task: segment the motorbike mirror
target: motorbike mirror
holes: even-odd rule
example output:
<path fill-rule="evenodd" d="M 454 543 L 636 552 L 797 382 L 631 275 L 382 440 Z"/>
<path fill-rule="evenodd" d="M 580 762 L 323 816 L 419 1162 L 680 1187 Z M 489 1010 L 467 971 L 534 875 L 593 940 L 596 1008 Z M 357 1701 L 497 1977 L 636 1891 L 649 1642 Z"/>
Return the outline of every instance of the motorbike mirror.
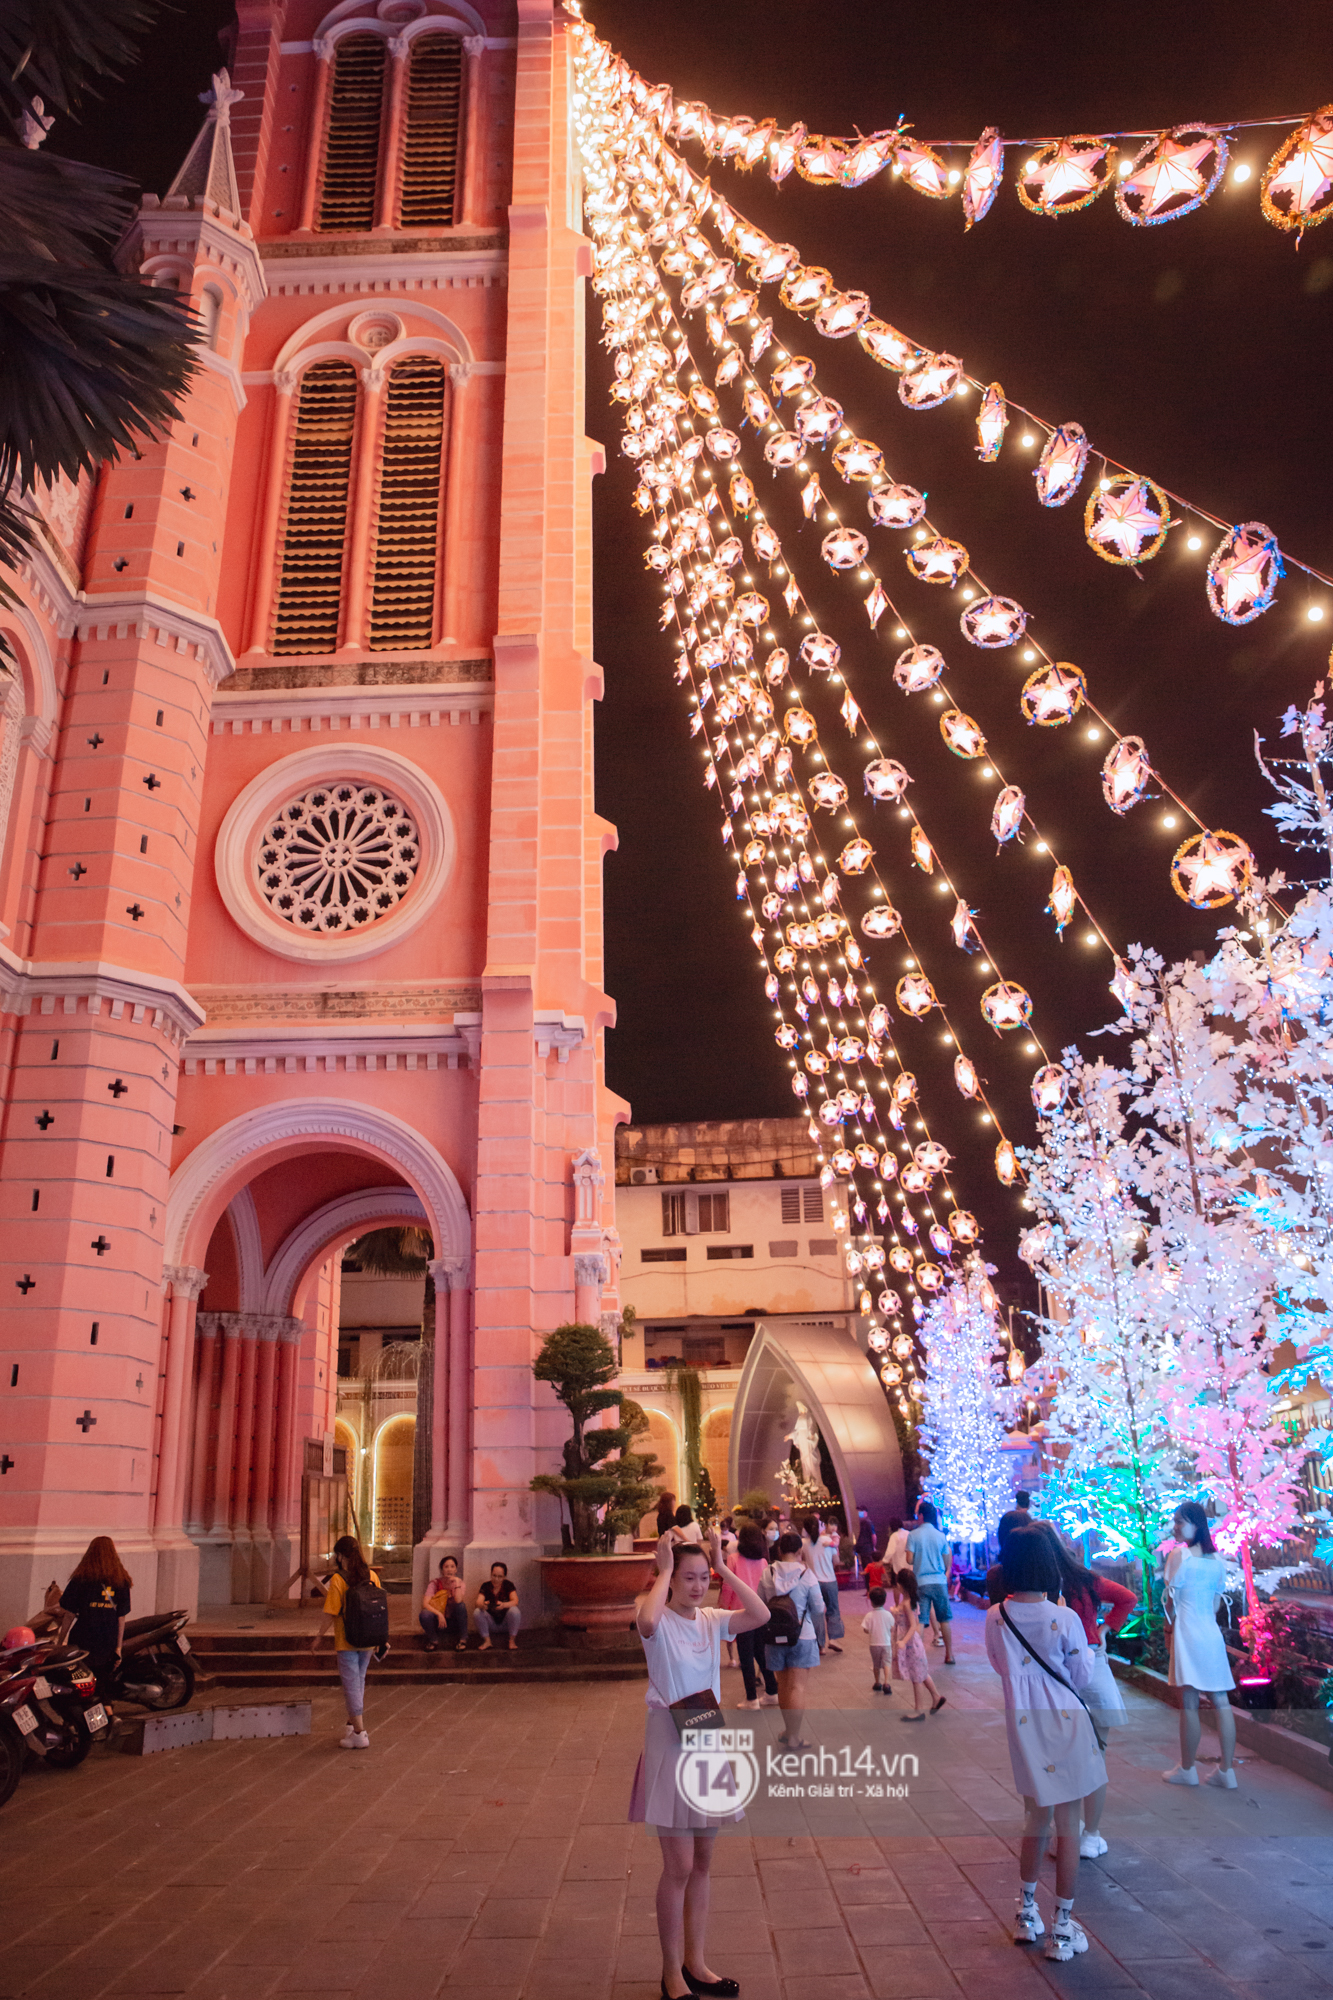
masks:
<path fill-rule="evenodd" d="M 5 1634 L 0 1646 L 5 1651 L 13 1651 L 32 1646 L 36 1643 L 35 1635 L 32 1629 L 26 1626 L 15 1626 Z"/>

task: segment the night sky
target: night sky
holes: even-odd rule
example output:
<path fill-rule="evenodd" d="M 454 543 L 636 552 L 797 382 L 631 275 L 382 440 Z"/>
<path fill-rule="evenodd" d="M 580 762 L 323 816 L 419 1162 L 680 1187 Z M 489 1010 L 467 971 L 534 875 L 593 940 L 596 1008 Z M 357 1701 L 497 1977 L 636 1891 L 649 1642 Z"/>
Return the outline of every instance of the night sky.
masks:
<path fill-rule="evenodd" d="M 960 354 L 970 371 L 1051 420 L 1081 422 L 1096 445 L 1229 521 L 1266 521 L 1294 554 L 1333 570 L 1327 453 L 1332 407 L 1333 227 L 1309 233 L 1300 249 L 1261 217 L 1257 179 L 1282 132 L 1237 136 L 1253 177 L 1177 223 L 1135 230 L 1118 218 L 1111 195 L 1058 222 L 1025 212 L 1008 181 L 987 218 L 965 237 L 958 203 L 926 201 L 886 175 L 850 193 L 713 166 L 713 185 L 778 240 L 789 240 L 921 345 Z M 1265 13 L 1247 4 L 1061 9 L 1026 1 L 920 9 L 888 1 L 586 0 L 593 24 L 648 78 L 714 107 L 840 134 L 909 120 L 922 138 L 970 143 L 987 123 L 1021 137 L 1307 113 L 1333 96 L 1333 36 L 1322 0 Z M 1222 625 L 1207 608 L 1202 572 L 1217 531 L 1191 556 L 1181 531 L 1140 575 L 1099 562 L 1083 540 L 1083 491 L 1061 511 L 1039 508 L 1016 421 L 996 467 L 974 457 L 975 399 L 916 414 L 854 340 L 833 344 L 787 313 L 764 291 L 781 339 L 818 360 L 820 387 L 844 403 L 852 427 L 883 445 L 894 475 L 929 492 L 931 517 L 968 547 L 988 585 L 1024 603 L 1047 650 L 1084 668 L 1095 697 L 1120 732 L 1143 734 L 1157 765 L 1203 819 L 1250 840 L 1265 868 L 1301 866 L 1275 839 L 1251 744 L 1325 672 L 1333 630 L 1333 595 L 1291 571 L 1268 614 L 1243 629 Z M 702 772 L 643 547 L 590 296 L 588 431 L 608 444 L 608 474 L 595 483 L 597 655 L 607 674 L 598 720 L 598 809 L 620 827 L 620 850 L 606 862 L 607 983 L 620 1008 L 607 1073 L 642 1121 L 792 1114 L 790 1086 Z M 915 808 L 1010 976 L 1031 989 L 1045 1045 L 1055 1050 L 1115 1016 L 1107 957 L 1076 919 L 1060 944 L 1045 913 L 1051 859 L 1013 844 L 997 858 L 988 823 L 996 785 L 944 751 L 929 698 L 900 696 L 889 678 L 897 643 L 870 635 L 855 591 L 828 572 L 788 490 L 758 465 L 763 501 L 785 537 L 821 624 L 842 642 L 853 683 L 883 746 L 913 773 Z M 1166 831 L 1160 801 L 1115 819 L 1101 800 L 1099 746 L 1082 729 L 1030 730 L 1019 715 L 1017 654 L 976 652 L 959 635 L 955 597 L 908 580 L 898 551 L 907 538 L 873 530 L 872 559 L 917 630 L 946 654 L 953 687 L 1116 942 L 1147 941 L 1172 957 L 1209 946 L 1218 924 L 1174 897 L 1167 865 L 1186 828 Z M 117 166 L 161 192 L 191 139 L 228 10 L 221 0 L 187 0 L 140 67 L 79 128 L 53 134 L 58 149 Z M 976 1009 L 986 976 L 948 941 L 950 902 L 908 867 L 900 824 L 883 810 L 871 831 L 887 881 L 1016 1138 L 1033 1132 L 1022 1038 L 996 1041 Z M 992 1136 L 953 1089 L 937 1019 L 899 1034 L 939 1137 L 956 1152 L 955 1190 L 988 1223 L 988 1251 L 1009 1274 L 1019 1204 L 992 1180 Z M 839 768 L 856 770 L 826 690 L 811 697 Z M 1305 617 L 1311 597 L 1327 606 L 1322 626 Z"/>

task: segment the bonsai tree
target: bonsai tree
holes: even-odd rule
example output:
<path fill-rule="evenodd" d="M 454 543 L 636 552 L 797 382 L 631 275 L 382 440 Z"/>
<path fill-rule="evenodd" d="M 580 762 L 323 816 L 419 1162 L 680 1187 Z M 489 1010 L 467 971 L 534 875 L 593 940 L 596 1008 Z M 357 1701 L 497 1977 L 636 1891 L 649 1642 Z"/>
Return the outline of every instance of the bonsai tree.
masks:
<path fill-rule="evenodd" d="M 535 1379 L 549 1382 L 571 1418 L 571 1435 L 562 1448 L 563 1475 L 539 1474 L 531 1482 L 532 1490 L 552 1493 L 568 1506 L 570 1543 L 576 1554 L 610 1553 L 617 1535 L 631 1532 L 652 1504 L 663 1469 L 650 1453 L 633 1449 L 649 1430 L 649 1421 L 643 1410 L 610 1385 L 618 1369 L 614 1349 L 600 1327 L 568 1322 L 547 1335 L 533 1365 Z M 619 1425 L 589 1429 L 590 1420 L 613 1408 L 620 1415 Z"/>

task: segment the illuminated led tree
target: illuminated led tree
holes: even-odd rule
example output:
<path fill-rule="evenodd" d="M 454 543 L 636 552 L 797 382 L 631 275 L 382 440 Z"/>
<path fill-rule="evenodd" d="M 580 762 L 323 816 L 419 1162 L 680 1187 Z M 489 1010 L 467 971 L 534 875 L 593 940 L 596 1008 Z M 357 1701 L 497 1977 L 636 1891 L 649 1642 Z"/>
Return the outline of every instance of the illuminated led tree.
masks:
<path fill-rule="evenodd" d="M 1002 1343 L 994 1293 L 979 1261 L 974 1261 L 966 1273 L 931 1302 L 919 1329 L 927 1358 L 920 1439 L 929 1467 L 924 1485 L 927 1496 L 939 1509 L 946 1534 L 971 1543 L 985 1539 L 1012 1501 L 1012 1481 L 1002 1446 L 1006 1428 L 1002 1415 L 1010 1396 L 996 1357 Z"/>

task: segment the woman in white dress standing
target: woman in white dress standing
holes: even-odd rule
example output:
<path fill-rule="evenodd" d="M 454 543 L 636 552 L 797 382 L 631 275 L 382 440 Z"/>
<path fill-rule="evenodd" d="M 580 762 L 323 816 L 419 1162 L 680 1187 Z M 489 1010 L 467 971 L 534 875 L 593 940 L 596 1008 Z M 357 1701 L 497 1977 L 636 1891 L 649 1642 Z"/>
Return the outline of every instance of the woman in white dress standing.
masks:
<path fill-rule="evenodd" d="M 713 1845 L 722 1816 L 709 1816 L 688 1805 L 677 1788 L 676 1774 L 681 1752 L 676 1717 L 688 1710 L 718 1709 L 722 1640 L 767 1625 L 770 1612 L 760 1596 L 725 1562 L 716 1531 L 706 1551 L 696 1543 L 679 1542 L 669 1530 L 657 1543 L 657 1578 L 639 1606 L 636 1622 L 649 1669 L 645 1746 L 634 1780 L 628 1819 L 656 1827 L 663 1859 L 655 1906 L 663 1961 L 661 1991 L 664 2000 L 690 2000 L 691 1995 L 735 1996 L 739 1985 L 708 1970 L 705 1952 Z M 710 1560 L 739 1601 L 739 1609 L 728 1610 L 704 1604 L 710 1584 Z"/>
<path fill-rule="evenodd" d="M 1060 1575 L 1051 1546 L 1036 1526 L 1013 1530 L 1001 1550 L 1007 1596 L 988 1610 L 985 1631 L 987 1657 L 1004 1684 L 1007 1730 L 1013 1776 L 1026 1813 L 1020 1850 L 1020 1901 L 1014 1935 L 1015 1943 L 1034 1943 L 1046 1930 L 1036 1902 L 1038 1871 L 1054 1812 L 1057 1840 L 1056 1913 L 1044 1955 L 1062 1963 L 1089 1949 L 1086 1934 L 1071 1916 L 1080 1856 L 1079 1821 L 1083 1799 L 1107 1783 L 1106 1768 L 1089 1715 L 1078 1692 L 1092 1680 L 1093 1662 L 1082 1622 L 1074 1612 L 1051 1601 L 1060 1591 Z"/>
<path fill-rule="evenodd" d="M 1179 1717 L 1181 1754 L 1179 1765 L 1162 1775 L 1167 1783 L 1196 1787 L 1200 1782 L 1195 1763 L 1200 1741 L 1199 1694 L 1207 1693 L 1216 1714 L 1221 1763 L 1205 1782 L 1218 1789 L 1235 1789 L 1238 1781 L 1233 1767 L 1236 1731 L 1228 1695 L 1235 1685 L 1216 1611 L 1225 1583 L 1225 1560 L 1216 1552 L 1203 1506 L 1190 1501 L 1178 1508 L 1172 1524 L 1179 1546 L 1171 1551 L 1166 1561 L 1164 1606 L 1170 1629 L 1170 1685 L 1181 1688 L 1183 1705 Z"/>

